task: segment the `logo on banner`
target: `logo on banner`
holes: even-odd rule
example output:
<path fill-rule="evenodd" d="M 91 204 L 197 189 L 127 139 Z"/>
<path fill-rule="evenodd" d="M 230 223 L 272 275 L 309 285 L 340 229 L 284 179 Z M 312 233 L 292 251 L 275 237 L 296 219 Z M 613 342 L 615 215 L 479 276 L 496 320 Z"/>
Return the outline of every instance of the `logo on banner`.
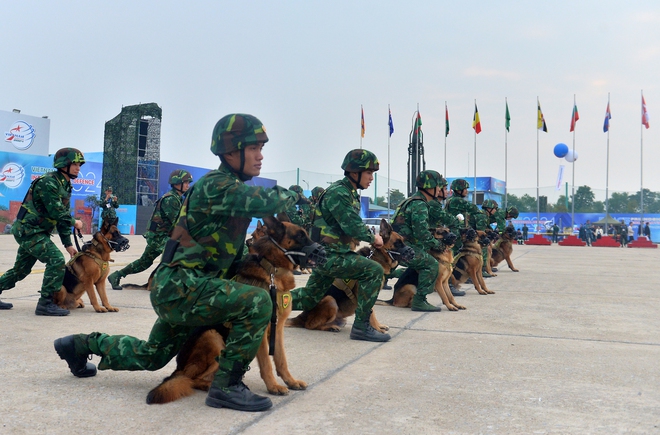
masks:
<path fill-rule="evenodd" d="M 16 121 L 11 127 L 9 131 L 5 133 L 5 141 L 11 143 L 17 149 L 23 151 L 31 147 L 34 142 L 35 134 L 34 128 L 31 125 L 24 121 Z"/>
<path fill-rule="evenodd" d="M 0 183 L 4 183 L 8 188 L 16 188 L 20 186 L 25 176 L 25 171 L 22 166 L 12 162 L 7 164 L 2 168 L 2 172 L 0 174 Z"/>

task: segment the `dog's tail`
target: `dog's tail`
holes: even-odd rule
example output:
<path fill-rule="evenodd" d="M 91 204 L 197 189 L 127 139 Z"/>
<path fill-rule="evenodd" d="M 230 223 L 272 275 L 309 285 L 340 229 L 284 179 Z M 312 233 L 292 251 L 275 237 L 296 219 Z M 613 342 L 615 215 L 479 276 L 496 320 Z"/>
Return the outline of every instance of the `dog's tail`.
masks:
<path fill-rule="evenodd" d="M 189 378 L 181 371 L 177 370 L 172 375 L 167 378 L 158 386 L 149 392 L 146 400 L 147 404 L 163 404 L 175 401 L 184 397 L 192 395 L 194 391 L 193 386 L 193 379 Z"/>

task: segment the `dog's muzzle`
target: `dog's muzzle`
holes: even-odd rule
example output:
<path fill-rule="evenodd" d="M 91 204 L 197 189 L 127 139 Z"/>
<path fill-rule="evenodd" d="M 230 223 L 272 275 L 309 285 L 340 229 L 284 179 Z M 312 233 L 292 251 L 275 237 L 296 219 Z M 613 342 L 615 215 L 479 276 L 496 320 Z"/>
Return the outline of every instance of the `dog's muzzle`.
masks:
<path fill-rule="evenodd" d="M 411 261 L 415 258 L 415 254 L 414 249 L 408 246 L 404 246 L 396 250 L 388 251 L 388 253 L 393 260 L 403 263 L 406 263 Z"/>
<path fill-rule="evenodd" d="M 291 261 L 303 268 L 312 267 L 323 265 L 327 261 L 326 252 L 322 245 L 316 242 L 304 247 L 299 251 L 286 251 L 285 253 Z"/>
<path fill-rule="evenodd" d="M 111 246 L 114 251 L 118 252 L 122 252 L 127 250 L 130 248 L 129 241 L 129 240 L 124 237 L 120 235 L 118 236 L 114 236 L 112 240 L 108 240 L 109 245 Z"/>
<path fill-rule="evenodd" d="M 451 232 L 444 235 L 442 240 L 445 245 L 450 246 L 456 243 L 457 235 Z"/>

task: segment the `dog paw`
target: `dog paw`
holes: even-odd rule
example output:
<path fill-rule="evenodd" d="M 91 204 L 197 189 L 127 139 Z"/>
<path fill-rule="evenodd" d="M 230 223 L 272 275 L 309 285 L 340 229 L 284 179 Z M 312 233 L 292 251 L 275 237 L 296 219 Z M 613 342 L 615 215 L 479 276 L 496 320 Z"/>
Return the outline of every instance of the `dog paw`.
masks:
<path fill-rule="evenodd" d="M 102 307 L 98 306 L 100 307 L 94 307 L 95 311 L 98 313 L 103 313 L 108 312 L 108 309 L 104 308 L 106 307 Z"/>
<path fill-rule="evenodd" d="M 380 324 L 382 325 L 378 326 L 380 327 L 374 328 L 377 329 L 379 332 L 384 333 L 390 330 L 389 326 Z"/>
<path fill-rule="evenodd" d="M 273 395 L 288 395 L 290 390 L 286 387 L 281 385 L 275 384 L 275 385 L 267 387 L 268 392 Z"/>
<path fill-rule="evenodd" d="M 333 325 L 328 328 L 327 331 L 331 332 L 335 332 L 336 333 L 341 331 L 341 328 L 339 326 Z"/>
<path fill-rule="evenodd" d="M 495 292 L 490 290 L 486 290 L 486 293 L 489 294 L 495 294 Z"/>
<path fill-rule="evenodd" d="M 307 388 L 307 384 L 303 381 L 299 380 L 293 380 L 293 382 L 287 382 L 287 385 L 290 389 L 295 390 L 304 390 Z"/>
<path fill-rule="evenodd" d="M 118 312 L 119 310 L 119 309 L 112 306 L 108 306 L 110 307 L 106 307 L 108 312 Z"/>
<path fill-rule="evenodd" d="M 519 270 L 517 269 L 510 269 L 514 272 L 519 272 Z"/>
<path fill-rule="evenodd" d="M 466 307 L 461 305 L 456 305 L 456 307 L 460 310 L 466 310 Z"/>
<path fill-rule="evenodd" d="M 449 311 L 458 311 L 459 309 L 459 308 L 451 304 L 447 305 L 446 306 Z"/>

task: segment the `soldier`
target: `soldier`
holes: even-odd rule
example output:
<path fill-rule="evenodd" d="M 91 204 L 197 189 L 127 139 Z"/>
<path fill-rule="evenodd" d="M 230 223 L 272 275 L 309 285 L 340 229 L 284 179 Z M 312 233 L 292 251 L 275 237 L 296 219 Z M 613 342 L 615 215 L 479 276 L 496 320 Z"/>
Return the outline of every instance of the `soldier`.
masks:
<path fill-rule="evenodd" d="M 211 151 L 220 157 L 221 167 L 204 175 L 188 192 L 171 238 L 167 243 L 161 263 L 152 275 L 151 302 L 158 317 L 147 342 L 131 336 L 111 336 L 98 332 L 68 336 L 55 340 L 55 348 L 61 358 L 66 360 L 72 373 L 79 378 L 96 375 L 96 366 L 86 362 L 89 354 L 102 356 L 98 369 L 127 370 L 158 370 L 167 364 L 179 351 L 195 327 L 228 323 L 232 324 L 225 347 L 218 359 L 219 365 L 205 403 L 212 407 L 224 407 L 245 411 L 263 411 L 273 406 L 270 399 L 252 393 L 241 380 L 256 354 L 272 312 L 272 303 L 268 292 L 261 288 L 232 281 L 233 271 L 241 259 L 247 230 L 252 218 L 258 218 L 282 212 L 300 200 L 300 195 L 278 186 L 271 188 L 251 186 L 243 183 L 260 174 L 263 159 L 262 148 L 269 139 L 262 124 L 255 116 L 244 114 L 230 114 L 220 119 L 213 130 Z"/>
<path fill-rule="evenodd" d="M 150 267 L 158 256 L 162 253 L 166 243 L 173 229 L 182 204 L 182 197 L 189 187 L 192 180 L 192 174 L 182 169 L 177 169 L 171 173 L 168 181 L 172 189 L 158 199 L 151 217 L 149 227 L 144 235 L 147 245 L 141 257 L 120 270 L 114 272 L 108 276 L 108 280 L 114 290 L 122 290 L 120 283 L 121 278 L 144 271 Z"/>
<path fill-rule="evenodd" d="M 306 225 L 305 228 L 308 232 L 312 230 L 311 229 L 315 214 L 315 211 L 318 205 L 319 200 L 325 189 L 319 186 L 316 187 L 311 190 L 310 205 L 302 205 L 301 208 L 305 211 L 307 211 Z"/>
<path fill-rule="evenodd" d="M 470 226 L 477 230 L 485 230 L 487 226 L 487 220 L 485 214 L 480 211 L 476 205 L 465 200 L 468 194 L 469 184 L 465 179 L 455 179 L 451 184 L 452 196 L 446 202 L 445 208 L 448 213 L 454 216 L 463 215 L 464 219 L 464 227 Z M 454 248 L 455 254 L 461 246 L 460 239 L 457 239 L 457 243 Z"/>
<path fill-rule="evenodd" d="M 306 217 L 302 208 L 302 206 L 296 207 L 298 206 L 294 205 L 285 211 L 286 213 L 292 223 L 293 223 L 304 228 L 306 221 Z M 303 194 L 303 190 L 301 186 L 297 185 L 290 185 L 289 190 L 297 193 L 302 196 Z"/>
<path fill-rule="evenodd" d="M 46 265 L 39 300 L 35 311 L 35 315 L 54 316 L 65 316 L 69 314 L 69 310 L 58 307 L 53 301 L 53 295 L 61 289 L 65 272 L 64 256 L 50 239 L 53 231 L 57 229 L 60 239 L 68 254 L 72 257 L 78 252 L 72 245 L 71 236 L 72 232 L 71 227 L 82 229 L 82 222 L 73 218 L 70 210 L 71 180 L 77 178 L 81 168 L 85 161 L 83 153 L 74 148 L 64 148 L 57 151 L 54 157 L 54 167 L 57 171 L 49 172 L 33 181 L 18 212 L 15 224 L 12 228 L 12 233 L 19 246 L 14 266 L 0 277 L 0 292 L 12 288 L 29 274 L 37 259 Z M 0 309 L 11 309 L 13 304 L 0 302 Z"/>
<path fill-rule="evenodd" d="M 372 234 L 363 223 L 359 213 L 360 205 L 357 189 L 367 189 L 373 180 L 373 173 L 379 169 L 379 161 L 372 152 L 362 149 L 356 149 L 349 152 L 345 157 L 341 167 L 344 171 L 344 178 L 331 184 L 322 196 L 316 209 L 312 239 L 318 238 L 325 246 L 328 262 L 314 268 L 306 286 L 292 290 L 293 310 L 312 310 L 324 296 L 335 278 L 359 280 L 360 286 L 354 323 L 350 335 L 350 339 L 380 342 L 388 341 L 391 337 L 374 329 L 369 322 L 372 310 L 381 287 L 384 273 L 383 268 L 376 262 L 359 255 L 353 250 L 357 241 L 364 241 L 380 248 L 384 243 L 380 234 Z"/>
<path fill-rule="evenodd" d="M 439 272 L 437 260 L 429 254 L 427 250 L 440 248 L 440 243 L 431 235 L 429 221 L 429 203 L 439 201 L 445 198 L 447 182 L 439 173 L 433 170 L 426 170 L 420 172 L 416 179 L 417 192 L 404 201 L 398 206 L 393 218 L 393 229 L 404 237 L 406 244 L 415 250 L 414 259 L 408 262 L 406 266 L 418 272 L 418 280 L 417 291 L 413 298 L 411 307 L 412 311 L 435 312 L 442 309 L 427 302 L 427 295 L 432 293 Z"/>
<path fill-rule="evenodd" d="M 115 209 L 119 207 L 117 196 L 112 195 L 113 191 L 113 187 L 107 187 L 105 191 L 105 199 L 98 200 L 99 207 L 102 209 L 101 214 L 101 220 L 103 221 L 108 219 L 113 221 L 117 217 Z"/>

